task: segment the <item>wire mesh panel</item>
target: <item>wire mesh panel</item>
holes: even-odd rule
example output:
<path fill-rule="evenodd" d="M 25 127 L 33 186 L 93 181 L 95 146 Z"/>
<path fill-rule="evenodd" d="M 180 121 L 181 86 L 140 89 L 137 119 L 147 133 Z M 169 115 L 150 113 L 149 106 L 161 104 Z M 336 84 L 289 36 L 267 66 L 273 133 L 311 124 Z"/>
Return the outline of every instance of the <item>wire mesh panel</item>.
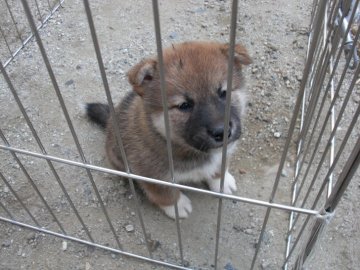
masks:
<path fill-rule="evenodd" d="M 327 2 L 315 1 L 313 8 L 313 19 L 311 25 L 313 30 L 310 34 L 309 43 L 308 62 L 311 66 L 309 75 L 303 83 L 304 93 L 301 100 L 302 104 L 301 120 L 293 188 L 292 204 L 301 207 L 309 207 L 313 209 L 322 209 L 322 215 L 311 221 L 311 217 L 302 218 L 292 212 L 290 216 L 286 257 L 284 267 L 288 268 L 288 263 L 298 244 L 302 242 L 303 247 L 299 248 L 300 254 L 296 259 L 295 269 L 302 269 L 304 263 L 314 249 L 317 239 L 331 219 L 335 209 L 354 172 L 349 171 L 350 166 L 356 171 L 358 164 L 359 147 L 358 119 L 359 107 L 356 102 L 351 102 L 350 97 L 356 94 L 356 83 L 358 79 L 358 38 L 357 29 L 358 5 L 359 1 L 341 1 Z"/>
<path fill-rule="evenodd" d="M 153 24 L 149 26 L 140 19 L 130 23 L 128 36 L 116 35 L 116 28 L 127 28 L 123 25 L 107 25 L 106 31 L 97 31 L 96 24 L 107 20 L 100 13 L 105 10 L 111 13 L 114 7 L 102 3 L 95 8 L 86 0 L 79 2 L 68 29 L 63 29 L 61 13 L 71 12 L 65 9 L 55 13 L 63 2 L 21 1 L 21 5 L 5 0 L 3 10 L 6 18 L 0 27 L 2 37 L 1 56 L 1 110 L 0 137 L 0 175 L 2 191 L 0 195 L 0 219 L 3 223 L 37 231 L 43 237 L 50 235 L 62 240 L 61 249 L 67 251 L 69 243 L 78 242 L 89 248 L 80 255 L 86 258 L 94 252 L 92 248 L 124 257 L 117 265 L 128 269 L 172 268 L 184 269 L 273 269 L 264 262 L 271 257 L 274 268 L 301 269 L 312 252 L 321 233 L 332 218 L 339 201 L 358 167 L 360 148 L 358 115 L 359 103 L 351 99 L 358 83 L 359 71 L 357 48 L 358 38 L 357 22 L 359 1 L 313 1 L 307 53 L 300 85 L 296 86 L 297 99 L 292 107 L 293 112 L 286 135 L 273 134 L 275 138 L 283 137 L 282 152 L 270 176 L 258 174 L 250 181 L 253 189 L 242 187 L 238 194 L 224 194 L 224 183 L 228 167 L 227 152 L 228 137 L 224 136 L 221 150 L 220 193 L 197 186 L 183 185 L 177 181 L 174 166 L 171 130 L 163 53 L 163 44 L 176 38 L 177 32 L 172 32 L 164 38 L 161 24 L 162 6 L 155 0 L 149 2 L 147 7 L 137 7 L 130 3 L 123 3 L 123 9 L 130 13 L 145 9 Z M 124 172 L 106 166 L 103 133 L 87 122 L 81 111 L 83 102 L 101 97 L 109 106 L 109 114 L 115 115 L 114 100 L 124 95 L 113 89 L 127 87 L 125 69 L 139 62 L 126 47 L 105 45 L 104 39 L 115 43 L 122 39 L 129 43 L 140 36 L 132 29 L 145 30 L 143 44 L 149 44 L 148 36 L 152 37 L 159 67 L 159 77 L 168 163 L 169 179 L 158 179 L 135 174 L 131 168 L 121 134 L 116 117 L 111 118 L 117 147 L 124 165 Z M 190 193 L 198 205 L 189 219 L 181 220 L 177 203 L 175 205 L 175 221 L 168 219 L 144 199 L 144 194 L 135 186 L 138 182 L 155 184 Z M 227 88 L 232 90 L 236 42 L 239 38 L 239 22 L 244 18 L 237 0 L 228 4 L 227 30 L 229 35 L 222 35 L 222 41 L 228 43 Z M 55 22 L 49 26 L 56 30 L 57 43 L 50 43 L 41 28 L 50 18 Z M 230 129 L 230 107 L 232 95 L 230 90 L 225 99 L 224 134 Z M 238 169 L 236 175 L 244 174 L 240 158 L 231 163 L 230 170 Z M 259 178 L 271 178 L 265 191 L 263 184 L 255 181 Z M 146 55 L 151 51 L 144 45 L 136 48 Z M 194 10 L 194 16 L 205 12 L 204 5 Z M 25 247 L 21 247 L 17 255 L 26 257 Z M 25 46 L 33 36 L 34 42 L 27 44 L 34 49 L 26 50 Z M 76 28 L 80 35 L 74 38 L 71 31 Z M 226 11 L 226 6 L 219 6 L 220 14 Z M 100 260 L 112 259 L 102 253 Z M 284 179 L 293 168 L 294 175 Z M 278 50 L 267 43 L 273 53 Z M 14 58 L 23 48 L 23 55 Z M 207 29 L 207 24 L 201 24 L 201 29 Z M 29 242 L 33 243 L 35 236 L 31 235 Z M 12 244 L 5 241 L 4 249 Z M 91 269 L 86 260 L 85 269 Z"/>
<path fill-rule="evenodd" d="M 16 1 L 10 1 L 6 0 L 1 3 L 1 7 L 2 13 L 1 12 L 2 21 L 0 30 L 1 36 L 1 49 L 0 54 L 4 67 L 6 67 L 31 39 L 33 36 L 32 31 L 27 22 L 24 16 L 17 16 L 22 11 L 21 3 Z M 30 3 L 30 4 L 35 16 L 37 30 L 42 28 L 52 15 L 61 5 L 62 1 L 36 1 Z"/>

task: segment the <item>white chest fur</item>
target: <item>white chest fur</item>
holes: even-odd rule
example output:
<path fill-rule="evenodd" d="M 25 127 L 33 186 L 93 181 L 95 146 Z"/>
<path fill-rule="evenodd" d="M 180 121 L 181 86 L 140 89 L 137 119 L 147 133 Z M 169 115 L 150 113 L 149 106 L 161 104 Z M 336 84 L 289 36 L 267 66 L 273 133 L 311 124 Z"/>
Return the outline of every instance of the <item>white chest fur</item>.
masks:
<path fill-rule="evenodd" d="M 202 165 L 191 170 L 185 171 L 175 171 L 174 177 L 176 182 L 180 182 L 184 183 L 189 182 L 199 182 L 204 180 L 211 179 L 218 173 L 220 173 L 222 158 L 222 148 L 213 150 L 210 160 L 206 163 Z M 233 143 L 228 146 L 228 151 L 227 149 L 228 156 L 232 154 L 236 147 L 236 143 Z"/>

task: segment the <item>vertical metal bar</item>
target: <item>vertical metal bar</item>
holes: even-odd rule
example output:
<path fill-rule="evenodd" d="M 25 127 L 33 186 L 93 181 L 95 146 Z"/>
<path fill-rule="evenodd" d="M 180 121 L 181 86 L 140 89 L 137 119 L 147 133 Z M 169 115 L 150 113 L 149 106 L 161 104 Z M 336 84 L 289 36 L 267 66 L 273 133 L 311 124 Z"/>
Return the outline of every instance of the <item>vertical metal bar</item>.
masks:
<path fill-rule="evenodd" d="M 320 21 L 323 16 L 325 9 L 326 0 L 318 0 L 320 1 L 318 10 L 315 18 L 314 31 L 314 36 L 310 48 L 309 53 L 304 70 L 299 92 L 288 131 L 287 139 L 285 143 L 283 153 L 280 162 L 276 177 L 271 195 L 269 201 L 273 202 L 274 197 L 277 190 L 281 175 L 282 170 L 285 163 L 286 158 L 293 134 L 298 115 L 301 105 L 304 94 L 305 89 L 314 54 L 316 44 L 319 37 L 319 33 L 321 28 L 321 24 Z M 255 264 L 260 247 L 270 214 L 271 208 L 268 208 L 266 213 L 259 238 L 257 244 L 254 256 L 252 262 L 251 266 L 251 270 L 254 269 Z"/>
<path fill-rule="evenodd" d="M 20 110 L 38 145 L 43 155 L 48 155 L 28 115 L 15 89 L 5 69 L 0 60 L 0 70 L 4 77 L 5 81 L 6 81 L 11 92 Z M 87 227 L 83 221 L 68 193 L 60 178 L 51 161 L 46 160 L 48 165 L 54 176 L 62 191 L 66 197 L 71 207 L 82 226 L 87 235 L 92 242 L 94 241 Z"/>
<path fill-rule="evenodd" d="M 21 0 L 28 20 L 35 37 L 45 64 L 50 78 L 62 109 L 64 115 L 76 146 L 80 156 L 83 163 L 87 163 L 87 162 L 80 144 L 67 109 L 60 90 L 54 73 L 52 69 L 40 36 L 36 28 L 30 9 L 26 0 Z M 95 193 L 99 203 L 115 239 L 118 246 L 121 250 L 121 245 L 117 234 L 109 216 L 103 201 L 95 183 L 91 171 L 88 169 L 86 169 L 87 174 Z"/>
<path fill-rule="evenodd" d="M 35 1 L 36 8 L 39 14 L 41 24 L 42 23 L 43 23 L 42 15 L 40 10 L 39 5 L 37 0 L 33 0 Z"/>
<path fill-rule="evenodd" d="M 10 152 L 22 171 L 37 194 L 38 195 L 48 211 L 51 215 L 61 230 L 65 235 L 66 233 L 62 225 L 48 204 L 44 197 L 41 193 L 33 180 L 28 173 L 26 169 L 21 162 L 14 151 L 10 151 Z M 4 142 L 6 146 L 10 146 L 10 145 L 3 133 L 1 127 L 0 129 L 0 136 Z"/>
<path fill-rule="evenodd" d="M 351 60 L 351 56 L 354 51 L 355 50 L 351 50 L 350 54 L 349 52 L 349 57 L 347 58 L 346 63 L 341 76 L 334 96 L 335 96 L 334 100 L 331 102 L 329 110 L 330 110 L 334 107 L 336 101 L 341 87 Z M 329 111 L 326 115 L 320 132 L 316 143 L 314 148 L 317 149 L 321 141 L 323 133 L 324 133 L 325 127 L 331 115 L 330 111 Z M 310 170 L 310 166 L 308 166 L 303 177 L 303 180 L 301 184 L 295 201 L 297 201 L 297 200 L 304 185 L 305 180 Z M 316 154 L 316 151 L 314 150 L 309 162 L 311 165 Z M 320 106 L 319 114 L 316 120 L 319 118 L 321 110 L 322 109 L 325 102 L 325 98 Z M 359 29 L 354 40 L 355 45 L 359 37 L 360 31 L 360 29 Z M 330 85 L 331 81 L 330 80 L 328 86 L 327 84 L 327 90 Z M 309 142 L 308 148 L 310 147 L 310 143 Z M 328 147 L 326 147 L 326 152 L 328 149 Z M 335 70 L 333 70 L 333 74 L 332 75 L 334 74 Z M 357 73 L 358 71 L 354 72 Z M 337 67 L 337 62 L 336 65 Z M 349 92 L 348 95 L 349 97 Z"/>
<path fill-rule="evenodd" d="M 353 117 L 352 121 L 345 136 L 342 144 L 335 158 L 333 163 L 328 172 L 319 191 L 317 196 L 313 204 L 312 209 L 314 209 L 327 182 L 328 178 L 331 174 L 336 165 L 338 160 L 353 129 L 356 125 L 356 120 L 357 122 L 360 112 L 360 104 L 357 110 Z M 342 114 L 346 107 L 346 98 L 348 102 L 350 96 L 358 75 L 360 74 L 360 65 L 359 65 L 354 76 L 351 84 L 349 88 L 348 93 L 343 104 L 342 108 L 340 109 L 338 118 L 335 124 L 333 132 L 331 134 L 327 144 L 329 146 L 330 143 L 335 133 L 340 121 Z M 302 204 L 301 207 L 303 207 L 311 189 L 315 179 L 316 179 L 319 170 L 320 164 L 316 171 L 311 184 Z M 323 163 L 326 155 L 329 148 L 328 146 L 322 155 L 320 163 Z M 296 245 L 298 241 L 298 238 L 292 248 L 288 256 L 290 256 Z M 298 215 L 294 222 L 294 226 L 297 221 Z M 300 232 L 305 231 L 303 227 Z M 352 60 L 349 56 L 348 61 Z M 293 226 L 290 231 L 290 233 L 293 229 Z M 302 226 L 305 227 L 305 224 Z"/>
<path fill-rule="evenodd" d="M 339 0 L 336 5 L 332 5 L 330 13 L 329 13 L 331 20 L 328 25 L 327 20 L 328 22 L 327 12 L 325 12 L 324 22 L 323 37 L 323 49 L 324 51 L 328 49 L 330 54 L 330 59 L 323 61 L 326 65 L 328 61 L 332 61 L 332 55 L 335 51 L 333 49 L 337 46 L 334 41 L 330 44 L 331 31 L 333 30 L 334 26 L 337 16 L 336 11 L 340 4 Z M 294 181 L 292 188 L 292 194 L 291 205 L 295 206 L 297 196 L 298 182 L 297 180 L 300 174 L 301 168 L 303 163 L 300 165 L 300 161 L 299 158 L 302 151 L 302 148 L 305 142 L 303 137 L 300 134 L 295 168 Z M 296 215 L 296 212 L 291 212 L 289 218 L 289 223 L 287 237 L 285 253 L 285 258 L 287 258 L 289 254 L 292 237 L 291 232 L 295 222 L 294 219 Z M 304 124 L 304 120 L 306 101 L 306 88 L 305 93 L 303 100 L 301 116 L 300 129 L 302 132 Z M 308 147 L 311 143 L 312 137 L 316 128 L 317 121 L 315 121 L 312 133 L 308 141 Z M 326 98 L 327 94 L 327 88 L 323 95 L 323 102 Z M 285 263 L 284 266 L 284 270 L 287 270 L 289 264 Z M 327 10 L 330 8 L 327 1 L 325 9 Z M 336 27 L 335 34 L 340 30 Z M 305 156 L 307 151 L 305 151 L 303 161 L 304 163 Z M 342 22 L 344 19 L 344 15 L 340 21 Z M 318 117 L 321 112 L 321 108 L 318 113 Z M 327 29 L 331 29 L 328 32 Z M 313 68 L 311 72 L 313 74 Z M 306 136 L 306 133 L 302 135 Z M 312 88 L 312 85 L 309 86 Z"/>
<path fill-rule="evenodd" d="M 9 189 L 13 195 L 21 205 L 26 212 L 30 217 L 31 219 L 36 225 L 37 226 L 41 227 L 38 222 L 23 202 L 21 198 L 19 197 L 17 193 L 12 187 L 3 174 L 0 171 L 0 177 L 5 184 Z M 8 214 L 8 211 L 7 212 Z"/>
<path fill-rule="evenodd" d="M 3 38 L 7 48 L 11 56 L 13 55 L 12 51 L 8 43 L 4 32 L 2 28 L 1 27 L 0 25 L 0 32 Z"/>
<path fill-rule="evenodd" d="M 309 87 L 312 88 L 315 80 L 318 78 L 319 74 L 318 72 L 314 72 L 316 66 L 317 66 L 321 65 L 320 60 L 322 54 L 321 46 L 319 45 L 317 45 L 315 51 L 314 55 L 315 55 L 311 70 L 310 74 L 309 83 Z M 312 99 L 310 100 L 313 96 L 313 93 L 309 93 L 309 101 L 314 100 Z M 307 126 L 307 117 L 305 117 L 304 122 L 304 126 Z M 321 60 L 322 62 L 323 60 L 323 59 Z M 319 42 L 320 44 L 320 39 Z"/>
<path fill-rule="evenodd" d="M 332 165 L 324 179 L 322 185 L 312 206 L 311 209 L 315 208 L 326 185 L 328 181 L 328 178 L 332 173 L 337 163 L 340 158 L 342 153 L 355 126 L 357 121 L 360 114 L 360 105 L 359 105 L 346 134 L 343 140 L 339 150 L 336 156 Z M 331 196 L 337 197 L 333 200 L 333 204 L 329 204 L 329 203 L 325 204 L 325 209 L 334 210 L 336 206 L 338 201 L 346 187 L 352 176 L 347 173 L 343 179 L 339 178 L 337 185 L 339 189 L 343 189 L 339 193 L 333 192 Z M 285 259 L 284 266 L 287 265 L 288 261 L 300 240 L 303 233 L 310 219 L 308 215 L 300 230 L 299 234 L 294 243 L 288 255 Z M 343 171 L 348 172 L 351 170 L 354 172 L 355 167 L 352 162 L 347 162 L 344 167 Z M 359 156 L 360 137 L 358 139 L 356 145 L 353 150 L 353 151 L 348 160 L 351 160 L 351 157 L 354 157 L 354 152 L 357 152 Z M 350 165 L 350 169 L 345 168 Z M 330 198 L 326 201 L 330 202 Z M 357 164 L 354 165 L 358 166 L 358 162 Z"/>
<path fill-rule="evenodd" d="M 336 155 L 333 162 L 326 175 L 317 195 L 317 196 L 314 201 L 312 208 L 313 209 L 315 208 L 325 187 L 328 182 L 328 178 L 332 175 L 336 165 L 339 160 L 344 149 L 347 144 L 351 134 L 354 129 L 359 118 L 360 112 L 360 103 L 354 115 L 353 116 L 352 120 L 345 135 L 342 139 L 342 142 Z"/>
<path fill-rule="evenodd" d="M 329 167 L 331 167 L 334 161 L 335 147 L 335 135 L 331 141 L 330 150 L 329 163 Z M 335 105 L 331 110 L 330 129 L 331 134 L 334 130 L 335 126 Z M 327 193 L 327 198 L 329 197 L 332 191 L 333 179 L 333 175 L 332 173 L 329 177 Z M 335 96 L 334 95 L 334 79 L 331 79 L 330 94 L 330 102 L 334 101 Z M 333 57 L 331 56 L 330 61 L 329 72 L 331 75 L 333 68 Z"/>
<path fill-rule="evenodd" d="M 17 26 L 17 24 L 14 17 L 9 4 L 8 1 L 9 0 L 5 0 L 6 5 L 10 15 L 12 21 L 17 33 L 18 37 L 21 41 L 21 43 L 23 43 L 23 39 L 22 38 L 19 30 Z"/>
<path fill-rule="evenodd" d="M 292 188 L 292 192 L 291 205 L 295 205 L 298 186 L 298 182 L 297 180 L 301 170 L 300 163 L 300 158 L 305 141 L 306 133 L 299 136 L 299 142 L 297 148 L 297 152 L 295 164 L 294 182 Z M 292 239 L 291 230 L 293 228 L 294 218 L 296 214 L 295 212 L 291 212 L 289 218 L 288 232 L 287 236 L 285 254 L 285 258 L 288 256 Z M 300 131 L 303 130 L 305 117 L 306 96 L 307 92 L 307 88 L 305 88 L 303 100 L 302 104 L 300 124 Z M 327 22 L 324 22 L 324 36 L 323 41 L 324 51 L 329 46 L 331 33 L 326 31 Z M 334 17 L 334 13 L 340 4 L 338 1 L 337 5 L 333 5 L 331 9 L 330 14 L 331 21 L 328 27 L 332 28 L 336 20 L 336 14 Z M 317 121 L 315 122 L 313 130 L 309 140 L 308 144 L 309 146 L 312 139 L 313 133 L 315 129 Z M 307 55 L 309 51 L 310 40 L 311 40 L 312 32 L 309 38 Z M 325 100 L 327 93 L 326 90 L 322 98 Z M 287 262 L 284 266 L 284 270 L 287 270 L 288 264 L 287 266 Z M 325 4 L 327 5 L 325 8 L 327 11 L 328 7 L 328 3 Z M 313 67 L 310 73 L 313 74 Z M 310 84 L 310 89 L 312 86 L 312 81 Z M 315 9 L 315 1 L 313 7 Z M 327 59 L 323 62 L 327 63 Z M 312 17 L 313 15 L 314 9 L 312 12 Z M 340 19 L 342 20 L 345 18 L 343 17 Z M 327 15 L 326 11 L 325 13 L 326 17 Z"/>
<path fill-rule="evenodd" d="M 12 215 L 3 203 L 0 201 L 0 203 L 1 209 L 2 207 L 5 212 L 10 218 L 10 219 L 14 219 Z"/>
<path fill-rule="evenodd" d="M 310 88 L 314 88 L 310 94 L 311 98 L 307 109 L 306 114 L 303 125 L 303 127 L 300 132 L 300 138 L 305 137 L 308 131 L 315 112 L 315 108 L 319 98 L 321 92 L 321 88 L 323 80 L 324 80 L 331 56 L 331 54 L 328 50 L 331 39 L 331 34 L 330 30 L 327 34 L 327 13 L 325 13 L 323 24 L 323 45 L 321 50 L 319 43 L 318 50 L 318 55 L 320 59 L 314 63 L 314 67 L 318 67 L 313 74 L 315 74 L 311 81 Z M 341 21 L 345 18 L 342 16 Z"/>
<path fill-rule="evenodd" d="M 321 105 L 319 107 L 319 112 L 315 121 L 314 126 L 315 127 L 316 127 L 321 115 L 322 109 L 325 103 L 327 93 L 329 90 L 337 68 L 346 40 L 344 38 L 343 40 L 339 50 L 336 58 L 335 63 L 332 69 L 327 86 L 326 85 L 325 91 Z M 310 137 L 308 141 L 308 144 L 303 154 L 303 160 L 305 159 L 310 148 L 311 142 L 316 129 L 314 128 L 311 133 Z M 329 55 L 329 60 L 325 62 L 327 63 L 326 64 L 325 68 L 327 69 L 332 54 L 333 55 L 334 54 L 338 46 L 337 45 L 339 40 L 337 40 L 337 42 L 332 44 L 332 49 Z M 350 62 L 351 61 L 347 59 L 346 64 L 341 77 L 345 76 L 347 68 L 349 67 Z M 299 172 L 302 170 L 304 163 L 303 161 L 300 165 Z M 358 34 L 357 34 L 354 40 L 355 45 L 359 37 Z M 335 92 L 335 96 L 336 98 L 338 94 L 340 89 L 338 86 L 336 93 Z M 339 26 L 335 31 L 335 37 L 338 33 L 339 29 Z M 351 15 L 351 19 L 354 17 L 355 13 L 354 11 Z M 355 11 L 359 2 L 358 0 L 355 6 Z M 300 193 L 302 186 L 301 186 L 298 192 L 298 196 Z M 347 34 L 350 30 L 350 26 L 346 31 Z M 352 49 L 350 53 L 350 59 L 351 57 L 351 53 L 354 53 Z M 340 21 L 340 24 L 344 18 L 343 16 Z M 313 154 L 316 152 L 314 148 L 313 150 Z M 299 181 L 297 180 L 299 179 L 295 178 L 295 182 Z M 298 198 L 296 198 L 295 203 L 297 199 Z M 338 84 L 341 85 L 341 83 Z M 305 177 L 302 178 L 305 179 Z M 299 173 L 298 176 L 300 175 Z"/>
<path fill-rule="evenodd" d="M 358 107 L 354 115 L 346 133 L 342 140 L 342 142 L 336 155 L 332 164 L 323 180 L 322 184 L 314 201 L 311 207 L 311 209 L 315 209 L 320 198 L 328 182 L 328 178 L 333 174 L 333 170 L 334 170 L 337 163 L 342 156 L 343 151 L 348 142 L 348 138 L 349 139 L 352 132 L 356 126 L 360 113 L 360 105 L 358 105 Z M 292 226 L 289 231 L 288 235 L 293 232 L 294 226 Z M 292 251 L 295 247 L 296 241 L 293 246 Z M 306 221 L 303 225 L 303 227 L 305 227 L 306 225 Z M 287 257 L 288 257 L 292 254 L 290 253 L 289 252 Z M 301 228 L 300 232 L 304 230 L 304 228 Z M 297 218 L 294 222 L 294 224 L 297 222 Z"/>
<path fill-rule="evenodd" d="M 309 195 L 312 187 L 313 186 L 317 176 L 324 161 L 328 151 L 330 147 L 331 141 L 335 135 L 337 129 L 341 120 L 345 110 L 348 102 L 352 93 L 352 89 L 354 88 L 355 84 L 360 73 L 360 65 L 358 65 L 347 94 L 340 109 L 338 116 L 335 123 L 334 128 L 330 135 L 329 139 L 327 143 L 316 171 L 314 175 L 311 183 L 305 196 L 301 205 L 301 209 L 304 206 Z M 322 131 L 324 130 L 327 122 L 331 114 L 329 112 L 326 117 L 326 120 L 323 126 Z M 335 102 L 335 100 L 333 100 L 332 105 L 330 109 L 332 108 Z M 351 59 L 350 56 L 349 59 Z"/>
<path fill-rule="evenodd" d="M 176 181 L 174 177 L 174 168 L 172 148 L 170 136 L 171 133 L 170 128 L 168 112 L 167 91 L 166 93 L 165 79 L 163 58 L 162 45 L 161 35 L 160 20 L 158 4 L 158 0 L 152 0 L 153 13 L 155 33 L 159 66 L 160 81 L 160 85 L 162 100 L 162 104 L 164 112 L 164 120 L 166 135 L 166 142 L 170 173 L 172 182 L 175 183 Z M 180 228 L 178 210 L 178 206 L 175 202 L 175 216 L 179 247 L 180 257 L 183 265 L 184 263 L 183 250 L 181 234 Z"/>
<path fill-rule="evenodd" d="M 109 85 L 106 74 L 105 67 L 103 61 L 99 44 L 97 37 L 95 26 L 92 16 L 91 9 L 88 0 L 84 0 L 84 6 L 91 34 L 96 55 L 103 84 L 110 110 L 110 114 L 112 115 L 112 124 L 114 128 L 116 141 L 117 146 L 120 151 L 126 172 L 129 173 L 131 172 L 126 155 L 125 149 L 122 140 L 120 133 L 119 121 L 115 112 L 112 98 Z M 145 225 L 140 207 L 139 200 L 135 190 L 133 179 L 128 178 L 132 194 L 134 197 L 136 209 L 146 244 L 150 257 L 152 257 L 152 253 L 149 244 L 150 243 L 146 231 Z"/>
<path fill-rule="evenodd" d="M 51 13 L 52 8 L 51 7 L 50 1 L 48 0 L 47 0 L 48 6 Z"/>
<path fill-rule="evenodd" d="M 354 148 L 345 164 L 343 169 L 335 186 L 334 191 L 328 199 L 326 200 L 324 213 L 332 214 L 336 208 L 342 196 L 356 171 L 359 166 L 360 160 L 360 138 L 359 136 L 357 142 Z M 309 238 L 306 243 L 306 245 L 299 257 L 298 261 L 300 267 L 296 269 L 303 269 L 301 265 L 305 264 L 307 259 L 310 255 L 313 250 L 316 243 L 319 239 L 321 237 L 321 233 L 326 225 L 326 217 L 321 217 L 316 220 L 312 227 Z"/>
<path fill-rule="evenodd" d="M 233 76 L 234 56 L 235 51 L 236 29 L 237 22 L 238 4 L 238 0 L 233 0 L 232 3 L 230 36 L 229 37 L 230 41 L 229 52 L 228 66 L 227 83 L 226 104 L 224 122 L 224 134 L 228 134 L 229 126 L 230 113 L 231 97 Z M 218 206 L 218 210 L 216 232 L 215 250 L 214 261 L 214 269 L 216 270 L 218 266 L 218 258 L 220 235 L 221 225 L 222 211 L 222 207 L 223 199 L 219 197 Z M 224 136 L 223 139 L 222 155 L 221 168 L 220 189 L 220 193 L 223 193 L 224 183 L 225 174 L 227 166 L 227 154 L 228 136 Z"/>
<path fill-rule="evenodd" d="M 357 76 L 354 76 L 352 84 L 350 87 L 351 90 L 349 90 L 346 96 L 343 104 L 339 112 L 339 115 L 337 120 L 334 126 L 334 128 L 330 135 L 330 136 L 323 153 L 316 171 L 313 177 L 311 182 L 307 193 L 306 193 L 302 203 L 301 206 L 302 207 L 304 206 L 307 199 L 310 193 L 310 191 L 315 182 L 317 176 L 324 161 L 330 146 L 332 138 L 333 138 L 335 134 L 343 113 L 346 107 L 346 105 L 351 95 L 352 90 L 354 86 Z M 335 99 L 330 106 L 329 110 L 326 116 L 326 118 L 321 130 L 318 140 L 316 144 L 317 145 L 319 144 L 326 126 L 326 124 L 331 114 L 330 113 L 331 109 L 333 106 L 335 102 L 336 98 Z M 358 67 L 356 72 L 355 74 L 359 75 L 360 73 L 360 68 Z M 295 226 L 298 217 L 296 217 L 293 226 Z M 351 58 L 350 56 L 346 61 L 350 62 Z M 311 160 L 310 161 L 310 165 L 312 162 L 314 157 L 312 156 Z M 337 97 L 338 91 L 336 91 L 335 97 Z M 306 177 L 308 173 L 308 169 L 306 172 Z M 354 115 L 357 115 L 358 118 L 358 112 Z M 299 187 L 302 188 L 302 186 Z"/>

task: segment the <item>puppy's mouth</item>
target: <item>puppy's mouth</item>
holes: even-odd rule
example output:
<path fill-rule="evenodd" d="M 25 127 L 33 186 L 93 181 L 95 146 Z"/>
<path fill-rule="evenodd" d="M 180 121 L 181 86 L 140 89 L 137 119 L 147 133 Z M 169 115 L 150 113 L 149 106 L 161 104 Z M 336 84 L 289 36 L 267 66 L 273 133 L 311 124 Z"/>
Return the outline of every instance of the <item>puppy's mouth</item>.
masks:
<path fill-rule="evenodd" d="M 213 149 L 221 148 L 224 143 L 224 138 L 225 134 L 224 129 L 221 125 L 216 127 L 212 127 L 211 129 L 207 128 L 202 130 L 190 138 L 189 137 L 186 142 L 198 150 L 203 152 L 207 152 Z M 230 124 L 227 134 L 228 140 L 228 144 L 240 138 L 241 133 L 241 129 L 233 127 Z"/>

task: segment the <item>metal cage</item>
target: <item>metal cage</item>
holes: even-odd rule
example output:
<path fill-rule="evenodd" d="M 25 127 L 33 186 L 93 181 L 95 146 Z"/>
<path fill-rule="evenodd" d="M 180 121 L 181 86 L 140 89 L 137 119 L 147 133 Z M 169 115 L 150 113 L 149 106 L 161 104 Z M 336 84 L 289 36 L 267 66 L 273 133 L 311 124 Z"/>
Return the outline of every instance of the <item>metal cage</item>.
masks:
<path fill-rule="evenodd" d="M 67 12 L 61 10 L 63 1 L 21 1 L 27 21 L 19 21 L 12 11 L 16 8 L 10 0 L 4 1 L 10 26 L 0 26 L 4 52 L 0 63 L 1 73 L 0 89 L 3 93 L 0 104 L 12 103 L 21 111 L 21 119 L 27 126 L 26 130 L 0 122 L 1 150 L 0 178 L 7 195 L 0 196 L 0 220 L 5 224 L 11 224 L 61 238 L 65 243 L 72 241 L 161 267 L 180 269 L 197 269 L 203 267 L 193 262 L 189 265 L 186 253 L 193 252 L 190 245 L 184 246 L 182 226 L 177 214 L 175 222 L 178 253 L 172 261 L 157 257 L 154 253 L 148 225 L 144 218 L 144 210 L 133 180 L 150 182 L 204 195 L 217 202 L 214 237 L 214 246 L 206 247 L 211 256 L 208 260 L 214 269 L 220 269 L 219 250 L 222 244 L 223 205 L 224 201 L 236 203 L 242 207 L 256 206 L 264 210 L 263 220 L 249 265 L 235 266 L 239 269 L 256 269 L 260 264 L 261 252 L 271 217 L 275 211 L 287 216 L 288 228 L 283 239 L 285 256 L 279 256 L 279 265 L 285 269 L 302 269 L 313 251 L 320 235 L 331 220 L 335 210 L 349 183 L 356 172 L 360 161 L 359 115 L 360 106 L 350 100 L 359 82 L 359 70 L 357 49 L 359 32 L 352 27 L 358 19 L 359 1 L 336 1 L 314 0 L 312 9 L 306 60 L 296 100 L 270 196 L 267 200 L 243 196 L 228 195 L 194 187 L 178 184 L 174 178 L 171 140 L 166 140 L 172 178 L 167 182 L 133 174 L 127 164 L 120 134 L 117 129 L 117 138 L 126 166 L 125 172 L 103 167 L 100 162 L 93 162 L 93 156 L 89 156 L 80 141 L 74 121 L 79 115 L 68 107 L 64 99 L 65 92 L 58 82 L 59 71 L 54 71 L 51 53 L 45 48 L 41 28 L 58 12 Z M 19 90 L 11 66 L 17 55 L 27 46 L 35 46 L 36 41 L 43 63 L 42 72 L 47 72 L 49 79 L 48 86 L 55 91 L 54 101 L 60 105 L 62 115 L 61 120 L 69 129 L 67 143 L 75 145 L 68 156 L 51 154 L 38 134 L 37 128 L 24 102 L 28 95 L 35 94 L 36 88 L 28 84 L 28 93 Z M 136 210 L 133 214 L 137 218 L 146 253 L 131 251 L 122 243 L 123 237 L 118 230 L 113 211 L 108 211 L 108 206 L 94 176 L 99 174 L 119 176 L 129 179 L 129 188 Z M 98 211 L 103 214 L 105 221 L 100 227 L 88 223 L 84 215 L 91 215 L 92 207 L 82 211 L 74 201 L 75 195 L 69 186 L 69 178 L 76 177 L 74 173 L 64 176 L 63 171 L 72 168 L 81 170 L 92 193 Z M 86 18 L 94 48 L 102 85 L 110 110 L 114 112 L 113 99 L 96 29 L 89 2 L 83 1 Z M 282 173 L 289 157 L 294 157 L 294 175 L 291 182 L 290 203 L 278 202 L 276 195 L 279 187 L 282 183 Z M 158 1 L 152 0 L 152 8 L 158 58 L 160 65 L 163 105 L 166 101 L 162 60 L 162 42 Z M 229 77 L 231 78 L 238 17 L 238 1 L 233 0 L 231 5 Z M 64 207 L 75 216 L 72 223 L 61 213 L 54 210 L 54 203 L 45 190 L 38 187 L 39 178 L 43 179 L 54 194 L 61 194 Z M 11 128 L 20 135 L 26 131 L 31 139 L 19 142 L 5 135 Z M 27 200 L 27 191 L 17 189 L 19 181 L 27 182 L 27 189 L 36 194 L 36 200 Z M 30 166 L 33 161 L 41 163 L 46 174 L 34 172 Z M 166 133 L 170 133 L 167 106 L 164 106 Z M 227 95 L 227 112 L 224 123 L 228 123 L 231 95 Z M 223 158 L 221 180 L 223 186 L 227 159 Z M 50 133 L 57 128 L 58 123 L 49 123 L 48 128 Z M 15 178 L 7 176 L 7 172 L 13 169 L 17 170 Z M 2 112 L 5 118 L 15 113 L 10 109 Z M 227 138 L 224 138 L 223 157 L 227 154 Z M 50 105 L 49 111 L 39 110 L 38 115 L 53 113 Z M 242 242 L 235 253 L 242 254 Z M 106 226 L 106 238 L 101 236 Z M 5 27 L 13 29 L 7 33 Z M 24 26 L 23 34 L 19 29 Z M 228 79 L 230 89 L 232 81 Z"/>

